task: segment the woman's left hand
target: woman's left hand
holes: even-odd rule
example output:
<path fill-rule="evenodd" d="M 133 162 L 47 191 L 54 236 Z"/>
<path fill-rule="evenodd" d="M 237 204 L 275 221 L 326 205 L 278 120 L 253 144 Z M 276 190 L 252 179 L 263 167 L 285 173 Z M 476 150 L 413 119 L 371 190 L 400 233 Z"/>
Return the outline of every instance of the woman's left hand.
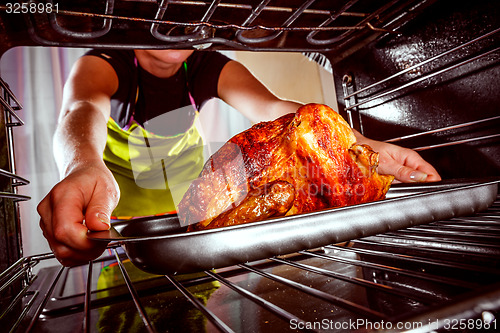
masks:
<path fill-rule="evenodd" d="M 358 144 L 367 144 L 375 151 L 379 153 L 379 162 L 378 173 L 394 175 L 396 181 L 403 182 L 429 182 L 442 180 L 440 176 L 433 166 L 424 160 L 416 151 L 388 143 L 369 139 L 363 136 L 359 132 L 355 132 Z"/>

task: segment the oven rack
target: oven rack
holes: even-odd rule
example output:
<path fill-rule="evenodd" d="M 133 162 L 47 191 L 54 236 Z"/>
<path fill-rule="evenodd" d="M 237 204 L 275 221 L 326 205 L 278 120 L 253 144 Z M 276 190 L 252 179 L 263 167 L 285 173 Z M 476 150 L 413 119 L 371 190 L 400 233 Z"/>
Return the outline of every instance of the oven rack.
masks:
<path fill-rule="evenodd" d="M 359 107 L 373 101 L 389 96 L 425 81 L 483 58 L 494 55 L 498 55 L 500 51 L 500 47 L 486 50 L 477 55 L 471 56 L 456 63 L 451 63 L 446 67 L 423 73 L 416 78 L 404 83 L 398 84 L 395 87 L 387 86 L 387 84 L 404 75 L 416 71 L 420 71 L 425 65 L 430 64 L 459 51 L 485 40 L 497 38 L 500 32 L 500 27 L 473 39 L 406 68 L 398 72 L 376 82 L 354 91 L 354 74 L 345 74 L 342 80 L 342 85 L 343 97 L 345 104 L 344 112 L 346 112 L 349 124 L 354 128 L 360 127 L 362 132 L 362 124 L 356 125 L 354 119 L 359 112 Z M 500 115 L 433 129 L 384 140 L 391 143 L 407 140 L 463 128 L 467 128 L 486 123 L 494 123 L 499 121 Z M 478 136 L 460 140 L 417 147 L 412 147 L 413 150 L 420 151 L 492 139 L 500 138 L 500 132 L 489 135 Z M 373 89 L 381 87 L 379 91 Z M 366 96 L 362 96 L 363 92 Z"/>
<path fill-rule="evenodd" d="M 40 45 L 79 46 L 91 41 L 94 45 L 110 47 L 149 48 L 167 47 L 182 48 L 190 47 L 205 48 L 213 46 L 244 50 L 312 51 L 316 50 L 327 51 L 332 49 L 345 48 L 347 44 L 357 44 L 361 41 L 389 33 L 397 33 L 396 29 L 412 19 L 436 0 L 388 0 L 381 2 L 365 0 L 352 0 L 341 3 L 327 3 L 316 0 L 298 0 L 274 3 L 269 0 L 261 0 L 254 4 L 243 1 L 239 2 L 218 0 L 207 1 L 195 0 L 129 0 L 125 1 L 103 0 L 91 8 L 86 7 L 81 1 L 59 2 L 52 0 L 33 0 L 24 12 L 21 8 L 16 9 L 23 15 L 30 41 Z M 141 45 L 130 44 L 130 39 L 123 35 L 130 34 L 132 30 L 141 35 L 142 41 Z M 1 5 L 5 20 L 12 18 L 14 7 Z"/>
<path fill-rule="evenodd" d="M 22 256 L 21 238 L 18 201 L 26 201 L 31 197 L 17 193 L 18 186 L 30 184 L 28 180 L 15 174 L 16 169 L 14 151 L 13 127 L 24 125 L 24 123 L 17 113 L 22 107 L 21 103 L 17 100 L 7 83 L 0 78 L 0 112 L 1 124 L 0 139 L 4 144 L 0 145 L 0 155 L 2 156 L 0 164 L 0 218 L 3 222 L 0 226 L 0 270 L 5 270 Z M 0 309 L 13 298 L 16 293 L 17 288 L 22 284 L 27 275 L 14 276 L 14 281 L 8 284 L 16 287 L 12 288 L 0 288 Z M 0 313 L 0 323 L 7 313 L 3 309 Z M 3 281 L 5 275 L 3 272 L 0 276 L 0 281 Z"/>
<path fill-rule="evenodd" d="M 401 230 L 292 254 L 206 272 L 196 277 L 181 279 L 177 276 L 148 275 L 137 279 L 130 264 L 116 246 L 109 247 L 112 253 L 86 265 L 72 268 L 54 267 L 42 269 L 38 274 L 25 281 L 25 287 L 7 307 L 2 308 L 0 318 L 17 309 L 16 320 L 12 325 L 11 332 L 50 331 L 64 323 L 69 326 L 64 331 L 91 332 L 95 330 L 99 311 L 108 307 L 135 309 L 146 332 L 156 332 L 158 324 L 147 309 L 151 302 L 148 297 L 170 292 L 176 293 L 176 298 L 187 301 L 202 314 L 209 328 L 224 332 L 236 332 L 240 323 L 260 321 L 258 331 L 291 331 L 290 326 L 308 328 L 315 321 L 327 320 L 330 324 L 349 322 L 364 323 L 356 329 L 372 332 L 391 331 L 388 323 L 381 329 L 382 322 L 401 325 L 419 332 L 438 331 L 454 320 L 472 325 L 498 329 L 500 309 L 500 195 L 488 210 L 469 216 L 434 222 L 428 225 Z M 52 254 L 23 258 L 0 275 L 0 288 L 2 292 L 17 280 L 24 279 L 29 271 L 42 261 L 53 258 Z M 124 281 L 108 290 L 97 289 L 96 285 L 103 263 L 112 260 L 120 269 Z M 201 301 L 195 291 L 198 286 L 216 281 L 221 285 L 211 297 L 215 299 L 214 303 Z M 228 307 L 244 305 L 240 314 L 227 315 Z M 217 293 L 221 293 L 231 304 L 217 303 Z M 113 296 L 99 297 L 100 293 L 107 292 Z M 244 313 L 252 313 L 249 319 Z M 301 301 L 293 302 L 294 297 Z M 305 331 L 318 331 L 314 328 Z"/>
<path fill-rule="evenodd" d="M 22 105 L 13 93 L 6 82 L 0 78 L 0 103 L 1 107 L 4 111 L 4 115 L 7 139 L 9 161 L 7 167 L 8 165 L 9 170 L 16 170 L 15 161 L 13 154 L 14 154 L 12 127 L 25 125 L 23 121 L 16 112 L 22 109 Z M 17 186 L 30 184 L 28 180 L 9 171 L 0 168 L 0 177 L 9 179 L 11 181 L 10 185 L 12 188 L 12 192 L 0 191 L 0 197 L 5 198 L 12 199 L 15 201 L 25 201 L 30 199 L 29 196 L 17 194 L 15 189 Z"/>

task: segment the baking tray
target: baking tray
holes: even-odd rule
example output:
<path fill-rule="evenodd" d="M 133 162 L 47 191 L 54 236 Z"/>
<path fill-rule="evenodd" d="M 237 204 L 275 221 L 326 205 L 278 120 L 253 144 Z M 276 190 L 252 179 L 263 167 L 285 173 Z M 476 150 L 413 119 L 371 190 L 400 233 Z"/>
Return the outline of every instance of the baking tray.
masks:
<path fill-rule="evenodd" d="M 89 232 L 88 237 L 94 240 L 121 244 L 131 261 L 140 269 L 155 274 L 177 274 L 208 270 L 295 252 L 405 228 L 459 216 L 468 215 L 484 210 L 490 206 L 497 197 L 499 179 L 491 179 L 457 180 L 442 182 L 419 184 L 397 184 L 392 186 L 385 199 L 380 201 L 291 216 L 270 219 L 258 222 L 215 229 L 191 232 L 186 232 L 186 227 L 181 227 L 176 215 L 142 218 L 117 222 L 107 231 Z"/>

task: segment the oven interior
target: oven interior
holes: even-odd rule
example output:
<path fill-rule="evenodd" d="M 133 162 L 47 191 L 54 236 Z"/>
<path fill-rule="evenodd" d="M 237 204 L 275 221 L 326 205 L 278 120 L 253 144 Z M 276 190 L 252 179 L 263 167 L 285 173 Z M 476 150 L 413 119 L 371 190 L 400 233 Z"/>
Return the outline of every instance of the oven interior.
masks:
<path fill-rule="evenodd" d="M 500 307 L 500 202 L 499 198 L 486 210 L 401 230 L 391 230 L 342 243 L 185 276 L 157 276 L 140 271 L 131 264 L 118 244 L 111 244 L 106 254 L 85 266 L 61 268 L 50 253 L 23 257 L 19 229 L 22 222 L 17 203 L 30 198 L 17 193 L 17 188 L 30 182 L 16 174 L 12 132 L 24 124 L 16 113 L 22 106 L 6 83 L 2 81 L 1 182 L 1 226 L 0 322 L 12 332 L 95 331 L 221 331 L 225 332 L 288 331 L 402 331 L 497 330 Z M 491 180 L 500 175 L 498 96 L 499 32 L 498 6 L 495 1 L 457 2 L 447 1 L 252 1 L 114 0 L 98 1 L 90 7 L 87 1 L 47 1 L 30 1 L 40 7 L 19 7 L 19 14 L 12 5 L 0 5 L 1 53 L 16 46 L 108 47 L 123 48 L 190 48 L 218 50 L 301 52 L 331 70 L 334 79 L 339 111 L 352 126 L 371 138 L 393 142 L 417 150 L 438 169 L 444 179 L 478 178 Z M 55 263 L 32 274 L 33 268 L 45 262 Z"/>

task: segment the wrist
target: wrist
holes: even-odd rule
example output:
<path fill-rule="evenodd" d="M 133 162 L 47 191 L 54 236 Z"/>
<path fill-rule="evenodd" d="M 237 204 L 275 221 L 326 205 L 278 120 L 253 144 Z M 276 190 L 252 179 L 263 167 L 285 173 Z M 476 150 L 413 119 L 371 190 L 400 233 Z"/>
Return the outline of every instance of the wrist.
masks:
<path fill-rule="evenodd" d="M 353 130 L 354 135 L 356 138 L 356 143 L 359 144 L 367 144 L 371 146 L 371 145 L 373 142 L 373 140 L 371 140 L 363 135 L 358 131 L 354 129 Z"/>
<path fill-rule="evenodd" d="M 96 168 L 107 168 L 102 158 L 96 157 L 78 157 L 71 160 L 71 161 L 67 162 L 63 168 L 61 168 L 61 178 L 64 178 L 73 173 L 83 169 Z"/>

